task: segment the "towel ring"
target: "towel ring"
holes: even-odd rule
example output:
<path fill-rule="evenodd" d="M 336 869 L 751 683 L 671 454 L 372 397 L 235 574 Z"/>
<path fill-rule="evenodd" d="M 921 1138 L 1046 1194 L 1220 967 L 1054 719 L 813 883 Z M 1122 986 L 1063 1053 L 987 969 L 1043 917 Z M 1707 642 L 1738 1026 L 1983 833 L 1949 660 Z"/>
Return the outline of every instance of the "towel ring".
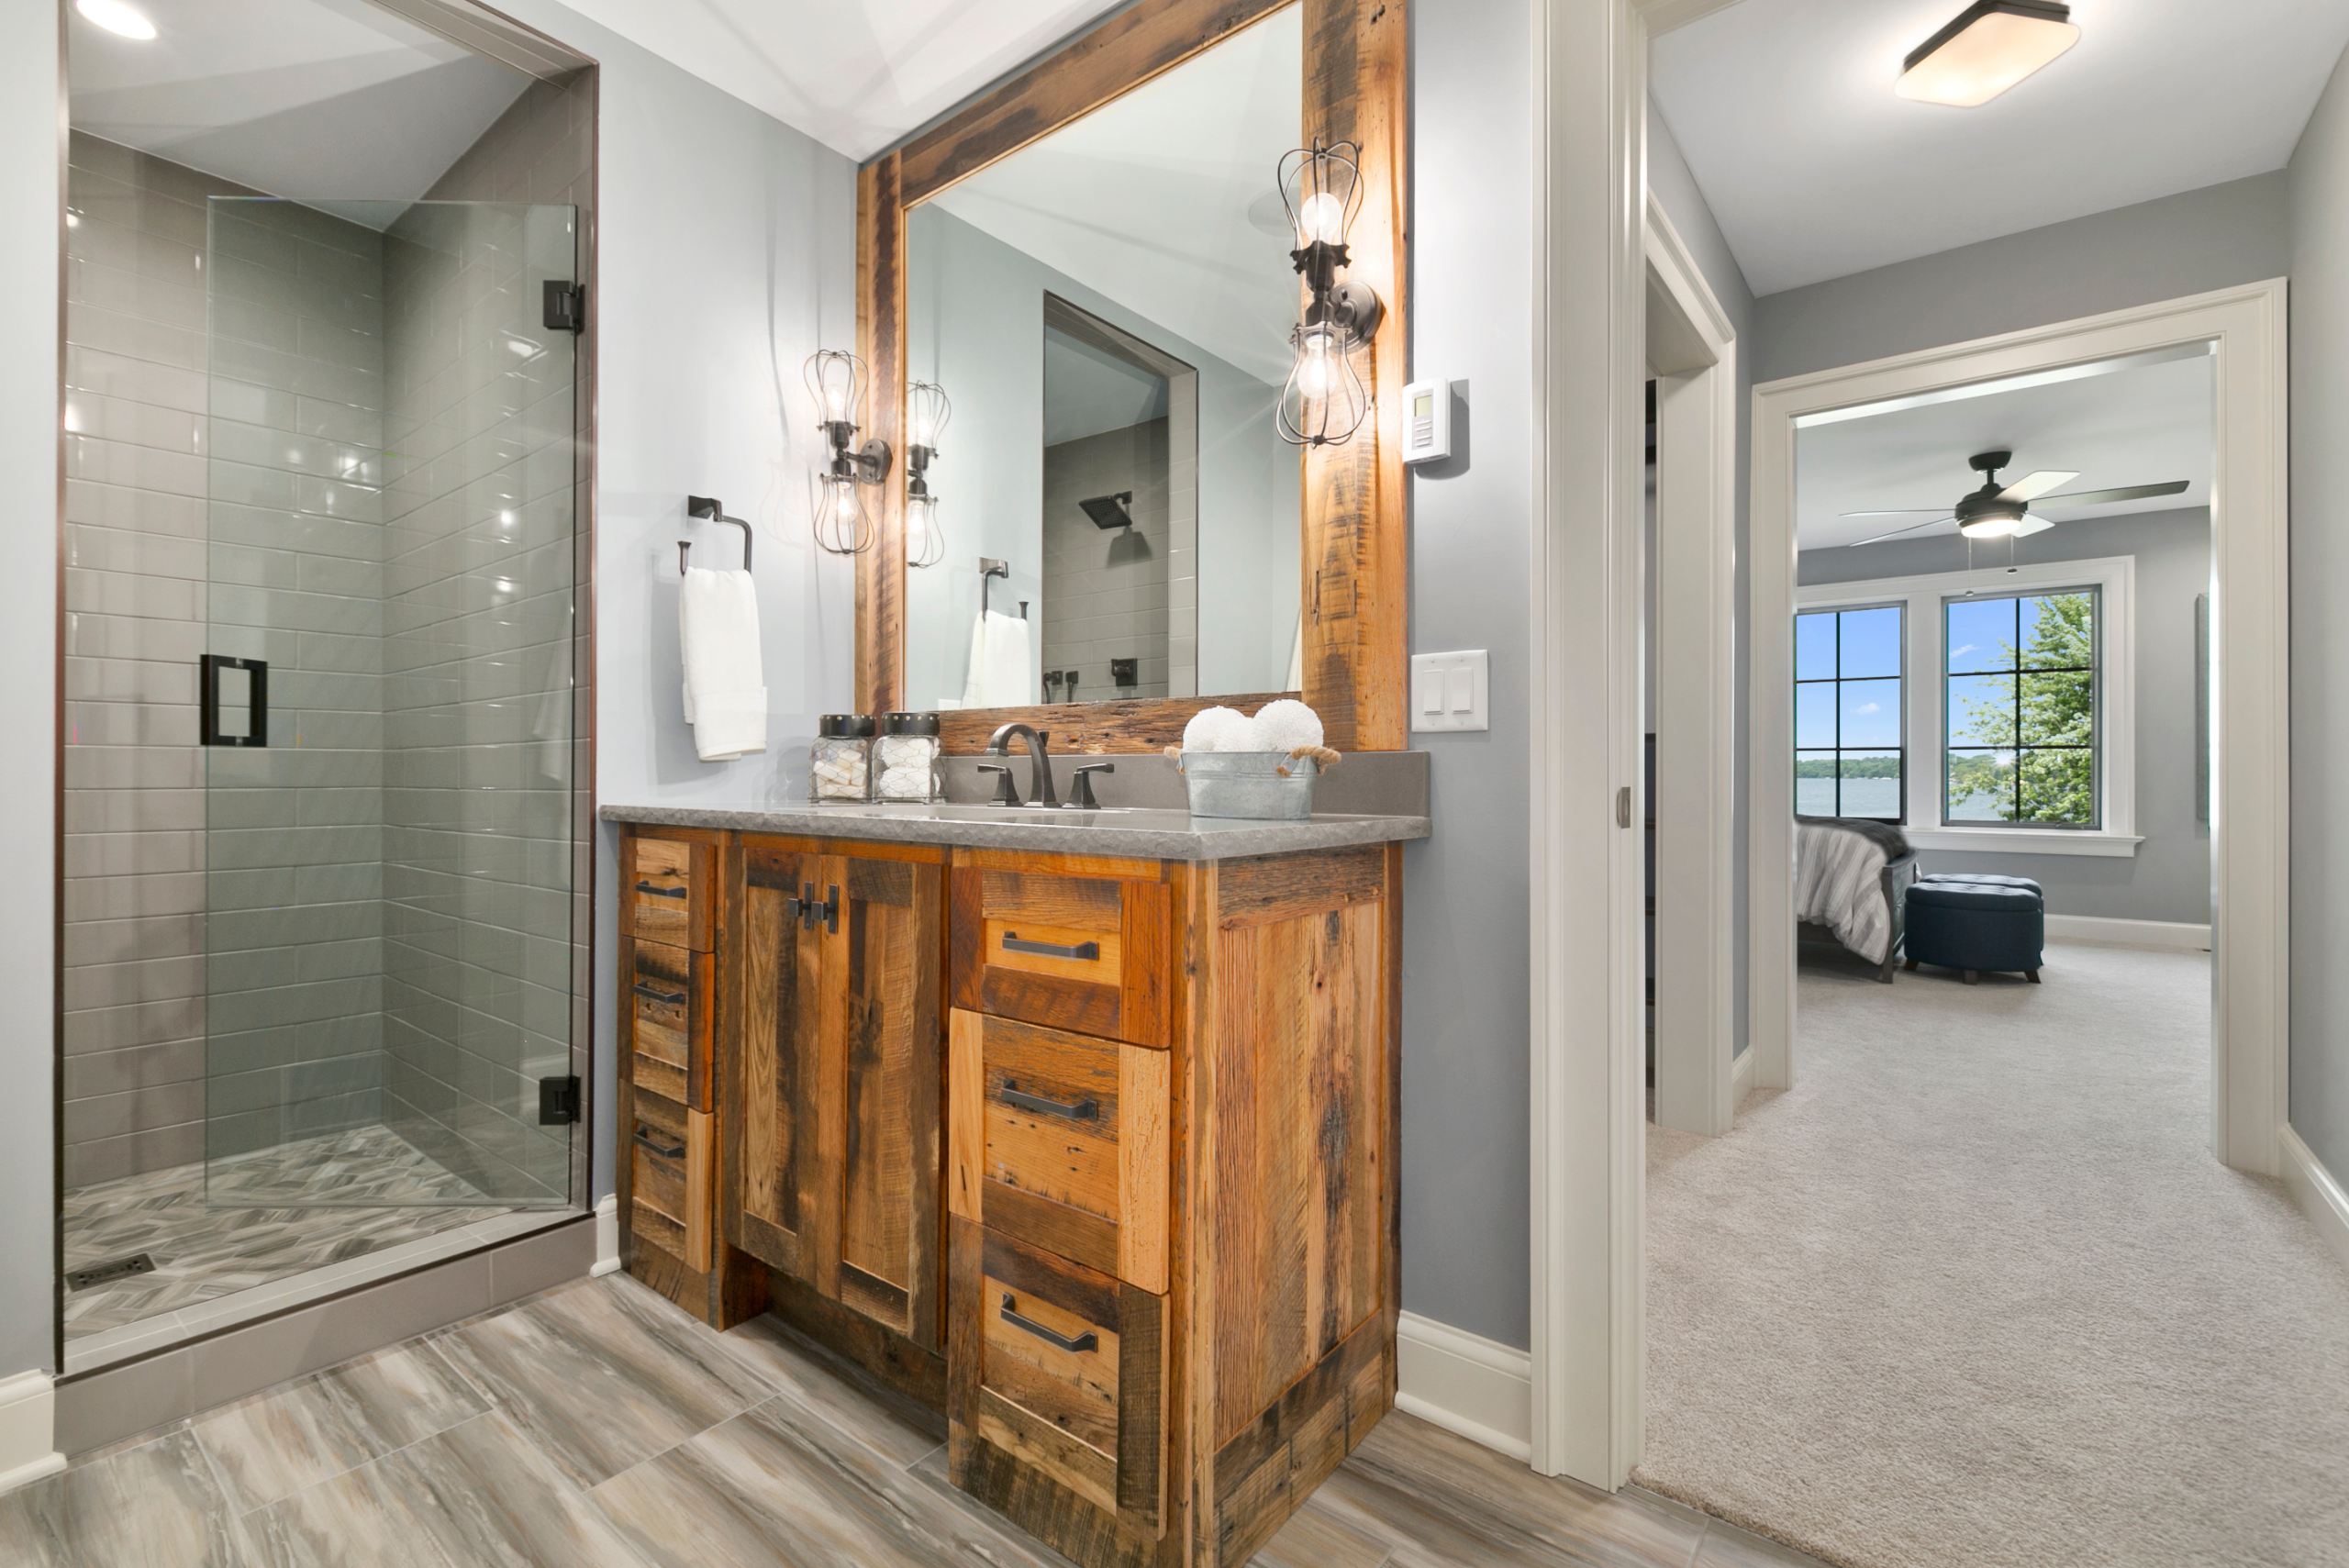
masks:
<path fill-rule="evenodd" d="M 691 517 L 729 524 L 740 528 L 744 532 L 742 571 L 751 571 L 752 541 L 752 528 L 745 520 L 724 515 L 721 501 L 713 497 L 687 495 L 686 513 Z M 679 540 L 681 578 L 685 571 L 690 541 Z"/>
<path fill-rule="evenodd" d="M 982 578 L 982 618 L 988 613 L 991 579 L 1000 576 L 1008 580 L 1010 574 L 1008 562 L 1000 559 L 978 557 Z M 1029 619 L 1029 601 L 1019 601 L 1021 620 Z"/>

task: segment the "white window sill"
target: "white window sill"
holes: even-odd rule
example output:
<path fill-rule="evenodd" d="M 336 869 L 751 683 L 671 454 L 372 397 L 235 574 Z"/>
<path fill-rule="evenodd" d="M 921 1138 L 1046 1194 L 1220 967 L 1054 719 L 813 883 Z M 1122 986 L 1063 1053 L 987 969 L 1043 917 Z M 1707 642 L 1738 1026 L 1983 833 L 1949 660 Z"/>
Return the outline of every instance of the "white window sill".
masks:
<path fill-rule="evenodd" d="M 2132 858 L 2143 836 L 2112 832 L 1994 828 L 1904 828 L 1905 836 L 1914 849 L 1932 851 L 1966 851 L 1979 853 L 2043 854 Z"/>

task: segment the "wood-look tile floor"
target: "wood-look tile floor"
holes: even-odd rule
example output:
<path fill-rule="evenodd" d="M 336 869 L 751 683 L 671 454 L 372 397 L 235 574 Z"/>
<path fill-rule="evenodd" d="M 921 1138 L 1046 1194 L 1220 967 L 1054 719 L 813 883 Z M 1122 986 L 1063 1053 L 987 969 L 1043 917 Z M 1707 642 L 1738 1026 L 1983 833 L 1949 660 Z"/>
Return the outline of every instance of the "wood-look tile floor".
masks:
<path fill-rule="evenodd" d="M 153 1257 L 156 1270 L 67 1294 L 65 1335 L 77 1339 L 508 1212 L 380 1124 L 314 1138 L 212 1162 L 197 1162 L 94 1184 L 68 1193 L 62 1212 L 67 1271 L 143 1252 Z"/>
<path fill-rule="evenodd" d="M 63 1473 L 0 1497 L 0 1564 L 70 1568 L 922 1568 L 934 1564 L 1065 1568 L 1065 1561 L 951 1487 L 938 1438 L 847 1384 L 764 1318 L 719 1336 L 622 1275 L 575 1284 L 81 1458 Z M 1797 1568 L 1808 1561 L 1662 1500 L 1541 1478 L 1512 1462 L 1400 1412 L 1390 1415 L 1264 1551 L 1251 1568 Z"/>

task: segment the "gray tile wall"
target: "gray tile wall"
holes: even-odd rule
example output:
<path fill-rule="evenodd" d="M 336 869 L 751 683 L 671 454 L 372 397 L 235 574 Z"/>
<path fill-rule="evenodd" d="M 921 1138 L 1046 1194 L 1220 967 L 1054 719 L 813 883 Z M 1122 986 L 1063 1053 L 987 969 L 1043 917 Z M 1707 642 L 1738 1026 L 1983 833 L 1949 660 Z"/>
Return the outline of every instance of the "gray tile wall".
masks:
<path fill-rule="evenodd" d="M 205 751 L 196 745 L 196 657 L 207 649 L 272 659 L 277 729 L 315 748 L 301 764 L 316 771 L 335 745 L 365 740 L 373 720 L 373 672 L 349 616 L 373 613 L 372 475 L 381 386 L 374 305 L 350 282 L 364 270 L 367 232 L 320 216 L 299 234 L 233 224 L 225 246 L 219 366 L 206 354 L 206 198 L 252 193 L 77 132 L 69 151 L 67 751 L 65 1165 L 68 1186 L 193 1161 L 204 1152 L 206 884 L 245 903 L 339 895 L 351 867 L 370 863 L 381 810 L 372 793 L 320 798 L 311 821 L 272 822 L 232 811 L 207 873 Z M 326 1034 L 374 1012 L 365 983 L 367 920 L 314 953 L 285 947 L 283 930 L 322 928 L 259 910 L 215 929 L 231 994 L 216 1017 L 242 1054 L 224 1102 L 286 1103 L 289 1025 Z M 368 1066 L 325 1067 L 301 1084 L 330 1126 L 370 1118 Z M 257 987 L 283 979 L 288 995 L 263 1000 Z M 206 616 L 226 628 L 207 643 Z"/>
<path fill-rule="evenodd" d="M 1122 697 L 1162 697 L 1169 695 L 1170 516 L 1169 419 L 1162 417 L 1045 448 L 1043 458 L 1043 519 L 1044 583 L 1041 659 L 1045 671 L 1076 669 L 1081 679 L 1073 696 L 1063 686 L 1058 700 L 1100 701 Z M 1136 524 L 1131 529 L 1102 530 L 1077 505 L 1081 499 L 1130 490 L 1134 494 L 1127 508 Z M 1118 687 L 1111 679 L 1110 660 L 1138 657 L 1138 686 Z"/>
<path fill-rule="evenodd" d="M 387 231 L 390 473 L 386 511 L 386 1118 L 406 1138 L 507 1201 L 562 1202 L 572 1194 L 573 1150 L 568 1132 L 538 1125 L 539 1078 L 573 1072 L 573 1041 L 586 1040 L 584 942 L 587 877 L 575 830 L 589 818 L 574 707 L 574 592 L 584 593 L 582 535 L 574 511 L 577 343 L 540 325 L 540 284 L 577 276 L 573 214 L 588 196 L 590 111 L 579 91 L 546 82 L 534 85 L 432 191 L 434 199 L 518 204 L 465 210 L 419 209 Z"/>

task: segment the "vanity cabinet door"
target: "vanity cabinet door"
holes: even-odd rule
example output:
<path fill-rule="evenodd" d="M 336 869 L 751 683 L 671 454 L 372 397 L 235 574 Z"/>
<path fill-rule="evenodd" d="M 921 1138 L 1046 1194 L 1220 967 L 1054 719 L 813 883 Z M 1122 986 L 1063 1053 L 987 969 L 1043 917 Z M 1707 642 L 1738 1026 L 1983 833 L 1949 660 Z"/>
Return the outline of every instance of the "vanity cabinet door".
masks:
<path fill-rule="evenodd" d="M 728 1215 L 729 1241 L 828 1297 L 932 1350 L 942 1343 L 940 1203 L 944 853 L 928 849 L 842 855 L 811 841 L 745 840 L 743 852 L 743 984 L 730 1110 L 739 1156 Z"/>
<path fill-rule="evenodd" d="M 750 844 L 742 852 L 740 1003 L 728 1068 L 727 1114 L 732 1179 L 726 1219 L 729 1243 L 781 1271 L 819 1284 L 821 1258 L 837 1255 L 837 1238 L 828 1229 L 837 1213 L 822 1149 L 827 1120 L 837 1123 L 839 1051 L 826 1052 L 822 1029 L 824 926 L 804 916 L 807 897 L 822 900 L 823 856 Z"/>

